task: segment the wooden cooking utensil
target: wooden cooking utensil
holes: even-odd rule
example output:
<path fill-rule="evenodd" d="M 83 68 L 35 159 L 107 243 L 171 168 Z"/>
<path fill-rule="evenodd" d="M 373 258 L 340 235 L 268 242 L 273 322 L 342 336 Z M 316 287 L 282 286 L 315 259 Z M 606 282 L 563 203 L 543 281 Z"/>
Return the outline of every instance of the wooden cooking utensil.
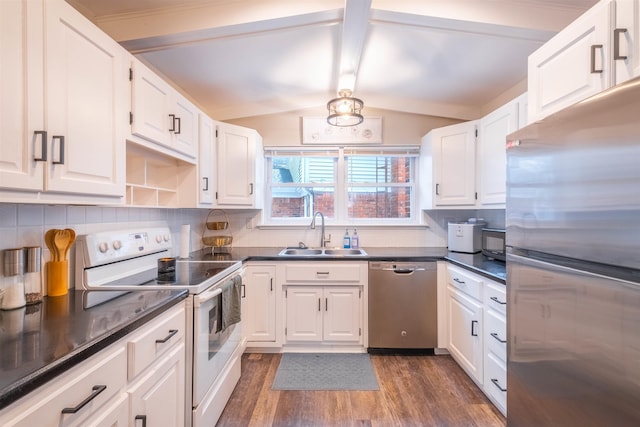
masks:
<path fill-rule="evenodd" d="M 57 254 L 57 260 L 62 261 L 66 260 L 65 256 L 65 252 L 69 245 L 70 237 L 70 233 L 66 230 L 56 230 L 54 237 L 54 243 Z"/>
<path fill-rule="evenodd" d="M 57 254 L 54 241 L 54 237 L 57 230 L 55 229 L 49 229 L 45 234 L 45 243 L 50 252 L 51 260 L 52 261 L 59 261 L 56 257 Z"/>
<path fill-rule="evenodd" d="M 72 229 L 66 228 L 68 229 L 64 229 L 69 233 L 69 240 L 68 244 L 65 249 L 63 255 L 63 260 L 66 260 L 68 256 L 68 251 L 75 241 L 76 235 L 75 231 Z"/>

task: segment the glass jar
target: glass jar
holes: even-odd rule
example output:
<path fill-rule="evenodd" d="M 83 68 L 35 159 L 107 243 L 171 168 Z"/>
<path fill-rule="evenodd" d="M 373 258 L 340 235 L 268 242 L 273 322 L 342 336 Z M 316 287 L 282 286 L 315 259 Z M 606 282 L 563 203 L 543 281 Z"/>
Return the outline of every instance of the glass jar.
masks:
<path fill-rule="evenodd" d="M 24 307 L 26 303 L 24 288 L 24 251 L 22 247 L 18 249 L 8 249 L 4 251 L 4 260 L 5 290 L 4 296 L 0 309 L 9 310 Z"/>
<path fill-rule="evenodd" d="M 41 268 L 41 247 L 37 246 L 33 247 L 25 247 L 25 269 L 24 280 L 25 300 L 28 305 L 40 303 L 43 299 Z"/>

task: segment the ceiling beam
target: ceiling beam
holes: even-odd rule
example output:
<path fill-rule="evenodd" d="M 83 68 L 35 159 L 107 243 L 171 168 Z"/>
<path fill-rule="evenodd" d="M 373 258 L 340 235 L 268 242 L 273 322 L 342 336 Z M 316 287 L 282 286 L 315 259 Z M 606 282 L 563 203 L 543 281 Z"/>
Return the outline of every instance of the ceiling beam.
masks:
<path fill-rule="evenodd" d="M 354 91 L 356 79 L 367 32 L 368 25 L 371 6 L 371 0 L 345 0 L 344 14 L 341 45 L 337 92 L 344 89 Z"/>

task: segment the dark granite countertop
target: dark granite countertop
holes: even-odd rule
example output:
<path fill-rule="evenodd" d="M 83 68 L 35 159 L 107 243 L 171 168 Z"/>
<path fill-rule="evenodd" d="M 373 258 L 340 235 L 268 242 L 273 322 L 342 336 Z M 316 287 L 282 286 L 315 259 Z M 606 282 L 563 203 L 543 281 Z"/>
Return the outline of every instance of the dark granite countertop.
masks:
<path fill-rule="evenodd" d="M 83 301 L 86 291 L 70 291 L 67 295 L 56 297 L 45 297 L 43 303 L 8 311 L 0 311 L 0 410 L 43 384 L 108 346 L 157 316 L 187 297 L 187 291 L 164 291 L 143 291 L 125 294 L 115 299 L 88 309 L 83 308 Z"/>
<path fill-rule="evenodd" d="M 334 257 L 326 256 L 277 256 L 283 247 L 234 247 L 227 253 L 211 254 L 210 249 L 204 249 L 191 254 L 191 260 L 227 260 L 250 261 L 338 261 L 423 261 L 446 260 L 505 285 L 506 273 L 505 263 L 500 261 L 491 259 L 479 253 L 475 254 L 467 254 L 451 252 L 441 247 L 391 247 L 387 248 L 373 247 L 363 247 L 368 256 L 359 257 L 338 256 Z"/>

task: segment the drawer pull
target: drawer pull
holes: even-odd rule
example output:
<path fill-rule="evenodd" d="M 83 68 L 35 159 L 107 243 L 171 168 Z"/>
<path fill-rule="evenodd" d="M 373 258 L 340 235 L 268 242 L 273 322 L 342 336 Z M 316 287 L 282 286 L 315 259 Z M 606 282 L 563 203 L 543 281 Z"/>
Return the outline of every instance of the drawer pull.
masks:
<path fill-rule="evenodd" d="M 85 406 L 94 399 L 108 387 L 105 385 L 96 385 L 92 387 L 92 393 L 86 398 L 76 406 L 72 408 L 63 408 L 61 412 L 64 414 L 74 414 L 81 410 Z"/>
<path fill-rule="evenodd" d="M 457 278 L 453 278 L 453 282 L 454 281 L 457 283 L 461 284 L 465 284 L 465 281 L 463 281 L 459 279 L 456 277 Z"/>
<path fill-rule="evenodd" d="M 501 343 L 507 343 L 507 341 L 505 340 L 501 340 L 503 339 L 499 338 L 498 334 L 494 332 L 495 333 L 490 333 L 491 336 Z"/>
<path fill-rule="evenodd" d="M 493 296 L 489 298 L 491 299 L 491 300 L 501 305 L 505 305 L 508 303 L 505 301 L 500 301 L 497 297 Z"/>
<path fill-rule="evenodd" d="M 170 330 L 169 329 L 169 334 L 163 339 L 156 339 L 156 343 L 165 343 L 175 335 L 178 333 L 178 330 L 174 329 Z"/>
<path fill-rule="evenodd" d="M 506 388 L 502 388 L 499 383 L 497 379 L 492 378 L 491 381 L 499 390 L 503 392 L 507 392 L 507 390 Z"/>
<path fill-rule="evenodd" d="M 146 427 L 147 423 L 146 424 L 147 419 L 146 415 L 136 415 L 135 417 L 135 421 L 141 420 L 142 422 L 142 427 Z"/>

